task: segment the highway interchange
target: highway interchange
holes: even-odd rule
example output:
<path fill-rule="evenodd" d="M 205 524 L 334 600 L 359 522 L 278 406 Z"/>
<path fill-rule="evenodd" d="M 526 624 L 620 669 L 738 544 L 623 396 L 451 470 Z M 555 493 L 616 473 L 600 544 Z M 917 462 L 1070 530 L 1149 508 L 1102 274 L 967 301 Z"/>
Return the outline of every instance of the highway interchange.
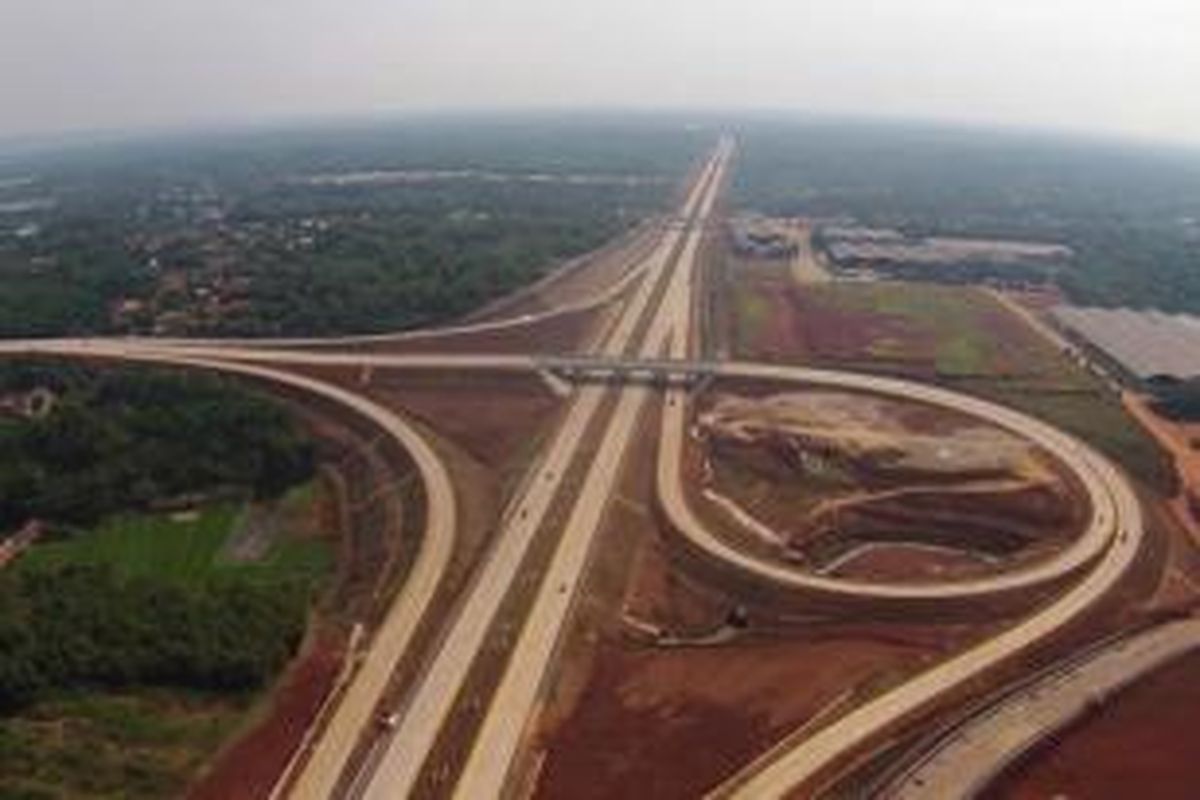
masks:
<path fill-rule="evenodd" d="M 654 402 L 662 402 L 656 473 L 658 500 L 676 535 L 699 556 L 783 595 L 827 606 L 929 610 L 945 602 L 966 603 L 1022 595 L 1037 587 L 1062 589 L 1053 600 L 1009 628 L 866 702 L 800 741 L 769 751 L 713 791 L 713 795 L 763 799 L 810 791 L 859 750 L 877 743 L 949 692 L 997 669 L 1059 632 L 1109 595 L 1138 556 L 1144 534 L 1140 505 L 1128 483 L 1109 462 L 1071 436 L 1009 409 L 934 387 L 864 375 L 742 363 L 695 364 L 702 333 L 696 326 L 701 254 L 734 153 L 734 142 L 724 138 L 699 172 L 674 222 L 660 226 L 655 242 L 613 287 L 587 302 L 541 314 L 393 338 L 451 336 L 530 324 L 545 317 L 621 301 L 620 311 L 589 354 L 573 361 L 533 355 L 457 354 L 392 354 L 362 351 L 360 344 L 388 342 L 389 337 L 263 342 L 112 339 L 53 340 L 0 343 L 0 353 L 140 361 L 222 371 L 317 395 L 370 421 L 409 452 L 423 482 L 428 506 L 417 559 L 364 657 L 296 772 L 280 791 L 296 798 L 359 797 L 381 800 L 428 792 L 462 798 L 497 797 L 510 780 L 548 675 L 553 668 L 638 425 Z M 970 414 L 1030 439 L 1073 471 L 1091 503 L 1091 520 L 1085 532 L 1059 555 L 1021 570 L 972 581 L 921 585 L 854 582 L 813 575 L 742 554 L 708 529 L 688 500 L 681 472 L 691 397 L 689 370 L 719 377 L 760 379 L 899 397 Z M 393 708 L 395 724 L 357 757 L 363 736 L 370 739 L 393 670 L 424 621 L 456 548 L 456 497 L 451 478 L 430 442 L 403 417 L 348 389 L 293 371 L 314 365 L 541 374 L 573 386 L 560 422 L 504 510 L 491 546 L 448 617 L 431 621 L 440 630 L 433 647 L 421 655 L 420 674 Z M 471 670 L 484 650 L 506 599 L 524 576 L 522 567 L 538 534 L 553 523 L 551 509 L 566 499 L 568 510 L 522 623 L 512 633 L 504 666 L 491 696 L 481 698 L 481 718 L 461 765 L 450 774 L 430 760 L 449 721 L 460 709 Z M 639 367 L 664 381 L 630 379 Z M 577 486 L 565 480 L 575 466 L 584 477 Z M 935 775 L 920 785 L 937 787 Z"/>

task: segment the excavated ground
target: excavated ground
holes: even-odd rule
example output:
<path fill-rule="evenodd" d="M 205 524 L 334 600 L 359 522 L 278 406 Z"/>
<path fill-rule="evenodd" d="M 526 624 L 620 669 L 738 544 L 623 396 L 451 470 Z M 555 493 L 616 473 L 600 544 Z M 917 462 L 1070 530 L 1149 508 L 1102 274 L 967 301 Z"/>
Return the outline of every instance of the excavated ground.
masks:
<path fill-rule="evenodd" d="M 469 321 L 508 319 L 524 314 L 540 313 L 553 308 L 587 302 L 614 286 L 654 250 L 658 220 L 650 219 L 601 248 L 571 261 L 538 282 L 486 306 L 468 317 Z"/>
<path fill-rule="evenodd" d="M 819 573 L 866 579 L 941 580 L 995 573 L 1047 557 L 1078 533 L 1087 520 L 1087 505 L 1074 481 L 1049 456 L 1016 436 L 961 414 L 889 398 L 817 389 L 803 390 L 759 384 L 724 386 L 702 398 L 693 431 L 689 470 L 698 491 L 696 501 L 710 519 L 754 551 Z"/>
<path fill-rule="evenodd" d="M 691 573 L 678 561 L 669 544 L 673 537 L 657 514 L 653 490 L 656 419 L 651 415 L 601 536 L 579 614 L 551 682 L 528 753 L 522 761 L 522 790 L 538 797 L 605 798 L 620 797 L 694 798 L 720 784 L 756 756 L 805 725 L 813 725 L 847 710 L 856 702 L 960 648 L 984 632 L 987 626 L 886 624 L 867 621 L 851 623 L 784 617 L 763 608 L 743 608 L 731 589 Z"/>

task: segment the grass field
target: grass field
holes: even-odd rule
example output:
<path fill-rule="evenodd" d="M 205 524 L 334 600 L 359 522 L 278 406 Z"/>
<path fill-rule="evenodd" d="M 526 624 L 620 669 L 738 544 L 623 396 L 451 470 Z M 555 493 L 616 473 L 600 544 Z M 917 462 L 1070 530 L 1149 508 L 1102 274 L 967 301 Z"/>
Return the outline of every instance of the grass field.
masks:
<path fill-rule="evenodd" d="M 217 555 L 242 509 L 231 504 L 205 509 L 193 520 L 176 520 L 167 515 L 138 514 L 121 516 L 108 520 L 97 529 L 66 538 L 42 543 L 33 548 L 20 563 L 22 569 L 51 569 L 70 564 L 106 565 L 129 577 L 156 575 L 180 584 L 196 584 L 210 577 L 217 568 Z"/>
<path fill-rule="evenodd" d="M 1045 420 L 1079 437 L 1118 462 L 1132 475 L 1166 496 L 1174 494 L 1176 487 L 1176 474 L 1167 455 L 1125 411 L 1116 397 L 1102 389 L 1077 393 L 1056 393 L 994 381 L 969 381 L 958 387 Z"/>
<path fill-rule="evenodd" d="M 193 518 L 176 518 L 163 514 L 132 514 L 112 518 L 96 530 L 38 544 L 19 563 L 21 569 L 53 569 L 66 564 L 106 565 L 128 577 L 151 576 L 164 577 L 180 585 L 197 586 L 215 576 L 234 576 L 242 579 L 268 582 L 298 578 L 317 581 L 331 567 L 332 557 L 328 544 L 322 540 L 280 535 L 261 559 L 248 562 L 235 562 L 223 557 L 222 548 L 246 509 L 241 505 L 229 503 L 203 509 Z"/>
<path fill-rule="evenodd" d="M 1102 382 L 1063 355 L 986 292 L 975 288 L 908 283 L 846 283 L 792 289 L 772 271 L 740 271 L 734 275 L 731 331 L 734 351 L 739 357 L 830 368 L 893 374 L 939 383 L 1017 408 L 1078 435 L 1122 464 L 1132 474 L 1164 494 L 1174 490 L 1174 474 L 1167 456 L 1122 408 L 1119 401 Z"/>

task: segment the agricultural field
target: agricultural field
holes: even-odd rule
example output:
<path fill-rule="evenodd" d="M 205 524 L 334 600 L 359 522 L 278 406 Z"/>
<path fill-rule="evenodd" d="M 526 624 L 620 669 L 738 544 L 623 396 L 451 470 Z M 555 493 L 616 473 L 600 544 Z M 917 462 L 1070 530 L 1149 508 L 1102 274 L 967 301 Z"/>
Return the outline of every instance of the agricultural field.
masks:
<path fill-rule="evenodd" d="M 204 688 L 196 675 L 126 680 L 104 674 L 42 687 L 29 702 L 18 702 L 0 718 L 0 797 L 99 797 L 154 798 L 180 795 L 234 733 L 248 728 L 261 717 L 271 697 L 270 680 L 237 683 L 220 655 L 213 655 L 214 686 Z M 165 599 L 162 614 L 227 614 L 226 600 L 240 605 L 252 624 L 302 631 L 306 609 L 332 568 L 332 550 L 311 521 L 320 492 L 312 485 L 301 485 L 273 503 L 248 505 L 225 503 L 182 514 L 126 514 L 110 518 L 92 530 L 41 542 L 11 568 L 4 598 L 17 595 L 12 582 L 45 580 L 74 585 L 71 576 L 105 575 L 119 595 L 113 603 L 137 602 L 140 591 Z M 128 669 L 162 673 L 153 653 L 128 660 Z M 217 621 L 211 627 L 238 649 L 238 631 Z M 130 624 L 140 635 L 155 635 L 150 618 Z M 256 662 L 272 675 L 283 652 Z M 85 626 L 72 625 L 69 630 L 86 644 L 92 634 Z M 63 600 L 69 617 L 76 593 L 66 589 Z"/>
<path fill-rule="evenodd" d="M 732 261 L 726 277 L 731 298 L 727 334 L 729 351 L 740 358 L 881 373 L 933 382 L 1009 405 L 1044 419 L 1084 438 L 1125 466 L 1133 474 L 1158 490 L 1169 492 L 1173 485 L 1172 471 L 1164 454 L 1124 411 L 1117 396 L 1098 379 L 1063 355 L 981 288 L 907 283 L 845 283 L 797 287 L 781 266 Z"/>
<path fill-rule="evenodd" d="M 278 536 L 259 557 L 239 558 L 228 543 L 247 526 L 251 508 L 234 504 L 222 504 L 194 512 L 177 515 L 159 514 L 127 514 L 110 519 L 86 534 L 39 544 L 19 564 L 25 570 L 55 570 L 69 565 L 108 566 L 127 578 L 154 577 L 188 588 L 198 588 L 215 576 L 269 583 L 296 579 L 316 580 L 329 570 L 333 559 L 327 543 L 317 538 L 292 535 Z M 283 515 L 312 500 L 312 487 L 302 487 L 285 497 L 273 513 Z"/>

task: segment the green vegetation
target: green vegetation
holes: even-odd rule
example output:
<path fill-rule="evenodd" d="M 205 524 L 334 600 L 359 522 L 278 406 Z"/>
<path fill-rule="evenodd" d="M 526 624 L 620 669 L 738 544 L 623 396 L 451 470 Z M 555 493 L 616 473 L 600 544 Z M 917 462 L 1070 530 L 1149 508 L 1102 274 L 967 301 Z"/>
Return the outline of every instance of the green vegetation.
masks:
<path fill-rule="evenodd" d="M 759 292 L 739 290 L 735 292 L 735 305 L 733 309 L 739 328 L 739 337 L 745 341 L 757 340 L 762 333 L 763 326 L 769 323 L 770 305 L 765 297 Z"/>
<path fill-rule="evenodd" d="M 95 531 L 40 543 L 0 577 L 0 768 L 0 796 L 94 797 L 111 796 L 153 798 L 176 794 L 247 716 L 258 691 L 272 680 L 303 636 L 309 605 L 331 565 L 326 544 L 282 534 L 260 559 L 243 563 L 226 557 L 227 540 L 245 512 L 230 504 L 208 509 L 194 519 L 175 520 L 163 515 L 125 515 L 111 519 Z"/>
<path fill-rule="evenodd" d="M 46 153 L 1 166 L 35 178 L 31 185 L 0 191 L 0 201 L 36 198 L 51 201 L 22 214 L 0 216 L 0 336 L 122 332 L 221 335 L 327 334 L 392 330 L 449 320 L 535 279 L 566 258 L 588 251 L 663 207 L 683 173 L 714 137 L 673 120 L 591 120 L 471 118 L 398 122 L 145 140 Z"/>
<path fill-rule="evenodd" d="M 938 377 L 954 388 L 970 392 L 1039 417 L 1090 442 L 1153 487 L 1168 494 L 1174 490 L 1174 472 L 1166 456 L 1150 436 L 1125 412 L 1118 398 L 1102 383 L 1043 341 L 980 290 L 910 284 L 863 287 L 875 301 L 885 298 L 876 308 L 882 314 L 899 314 L 931 333 L 936 346 L 936 369 Z"/>
<path fill-rule="evenodd" d="M 40 542 L 0 574 L 0 797 L 159 797 L 177 794 L 243 719 L 258 693 L 275 679 L 304 636 L 311 607 L 332 564 L 329 548 L 312 530 L 313 483 L 313 450 L 308 438 L 274 402 L 223 379 L 135 369 L 98 370 L 55 363 L 27 362 L 0 367 L 0 398 L 18 401 L 32 391 L 55 398 L 46 414 L 0 416 L 0 480 L 25 487 L 23 494 L 0 493 L 0 509 L 11 526 L 32 515 L 51 524 Z M 192 508 L 174 513 L 152 509 L 182 504 Z"/>
<path fill-rule="evenodd" d="M 1177 478 L 1169 458 L 1154 441 L 1125 411 L 1118 398 L 1098 384 L 1086 391 L 1058 392 L 1041 387 L 993 381 L 968 381 L 954 387 L 969 391 L 1045 420 L 1091 444 L 1124 467 L 1130 474 L 1166 496 L 1174 495 Z"/>
<path fill-rule="evenodd" d="M 276 584 L 298 579 L 315 580 L 327 572 L 330 565 L 329 547 L 321 540 L 284 534 L 276 538 L 263 557 L 245 561 L 233 560 L 223 552 L 231 533 L 247 511 L 233 504 L 221 504 L 176 517 L 162 514 L 123 514 L 108 519 L 95 530 L 41 542 L 19 561 L 19 569 L 54 572 L 66 567 L 101 566 L 113 570 L 124 579 L 158 579 L 186 588 L 199 588 L 214 577 L 229 577 L 256 583 Z"/>
<path fill-rule="evenodd" d="M 839 284 L 809 287 L 792 295 L 802 334 L 795 353 L 774 355 L 784 360 L 831 368 L 875 371 L 933 381 L 1020 409 L 1081 437 L 1123 465 L 1129 472 L 1165 494 L 1173 493 L 1175 476 L 1169 459 L 1147 433 L 1126 414 L 1119 400 L 1104 383 L 1061 354 L 984 291 L 974 288 L 905 283 Z M 736 330 L 734 339 L 744 356 L 762 350 L 752 330 Z M 737 287 L 739 308 L 749 302 L 740 296 L 778 290 L 773 285 L 757 286 L 753 281 L 744 281 Z"/>
<path fill-rule="evenodd" d="M 0 709 L 17 710 L 53 691 L 89 685 L 99 687 L 176 686 L 206 690 L 245 691 L 263 686 L 282 667 L 299 642 L 306 623 L 307 587 L 300 581 L 268 584 L 215 576 L 197 587 L 186 587 L 166 578 L 127 577 L 105 566 L 64 566 L 53 569 L 15 569 L 0 577 Z"/>
<path fill-rule="evenodd" d="M 11 419 L 0 427 L 0 531 L 34 517 L 47 522 L 91 525 L 111 513 L 169 502 L 181 496 L 217 491 L 272 497 L 309 478 L 313 469 L 312 444 L 278 405 L 231 382 L 205 375 L 131 369 L 93 370 L 80 367 L 28 362 L 0 366 L 0 395 L 16 396 L 34 389 L 47 390 L 56 398 L 51 412 L 43 417 Z"/>
<path fill-rule="evenodd" d="M 7 798 L 134 798 L 150 800 L 181 795 L 189 779 L 203 766 L 207 758 L 234 732 L 245 715 L 250 701 L 244 696 L 146 689 L 99 693 L 94 691 L 62 693 L 18 713 L 0 718 L 0 796 Z"/>
<path fill-rule="evenodd" d="M 235 521 L 237 509 L 230 504 L 204 510 L 197 518 L 177 521 L 166 515 L 121 515 L 109 519 L 95 530 L 41 543 L 19 562 L 21 570 L 56 571 L 68 566 L 102 566 L 116 571 L 126 578 L 160 578 L 173 584 L 193 586 L 207 580 L 216 565 L 219 552 Z"/>
<path fill-rule="evenodd" d="M 1056 279 L 1075 301 L 1088 304 L 1147 306 L 1200 313 L 1200 156 L 1196 152 L 1024 134 L 912 125 L 861 124 L 799 119 L 744 123 L 734 186 L 735 203 L 771 214 L 853 218 L 871 226 L 896 228 L 914 235 L 960 235 L 1049 241 L 1068 245 L 1077 252 L 1073 268 L 1061 272 Z"/>
<path fill-rule="evenodd" d="M 906 283 L 879 283 L 875 284 L 836 284 L 812 288 L 814 305 L 865 314 L 887 323 L 888 333 L 873 337 L 867 348 L 871 355 L 882 358 L 931 359 L 935 374 L 942 378 L 1001 375 L 1022 377 L 1027 380 L 1045 378 L 1058 389 L 1090 386 L 1095 383 L 1019 324 L 987 294 L 974 288 Z M 869 320 L 860 333 L 870 333 Z"/>

